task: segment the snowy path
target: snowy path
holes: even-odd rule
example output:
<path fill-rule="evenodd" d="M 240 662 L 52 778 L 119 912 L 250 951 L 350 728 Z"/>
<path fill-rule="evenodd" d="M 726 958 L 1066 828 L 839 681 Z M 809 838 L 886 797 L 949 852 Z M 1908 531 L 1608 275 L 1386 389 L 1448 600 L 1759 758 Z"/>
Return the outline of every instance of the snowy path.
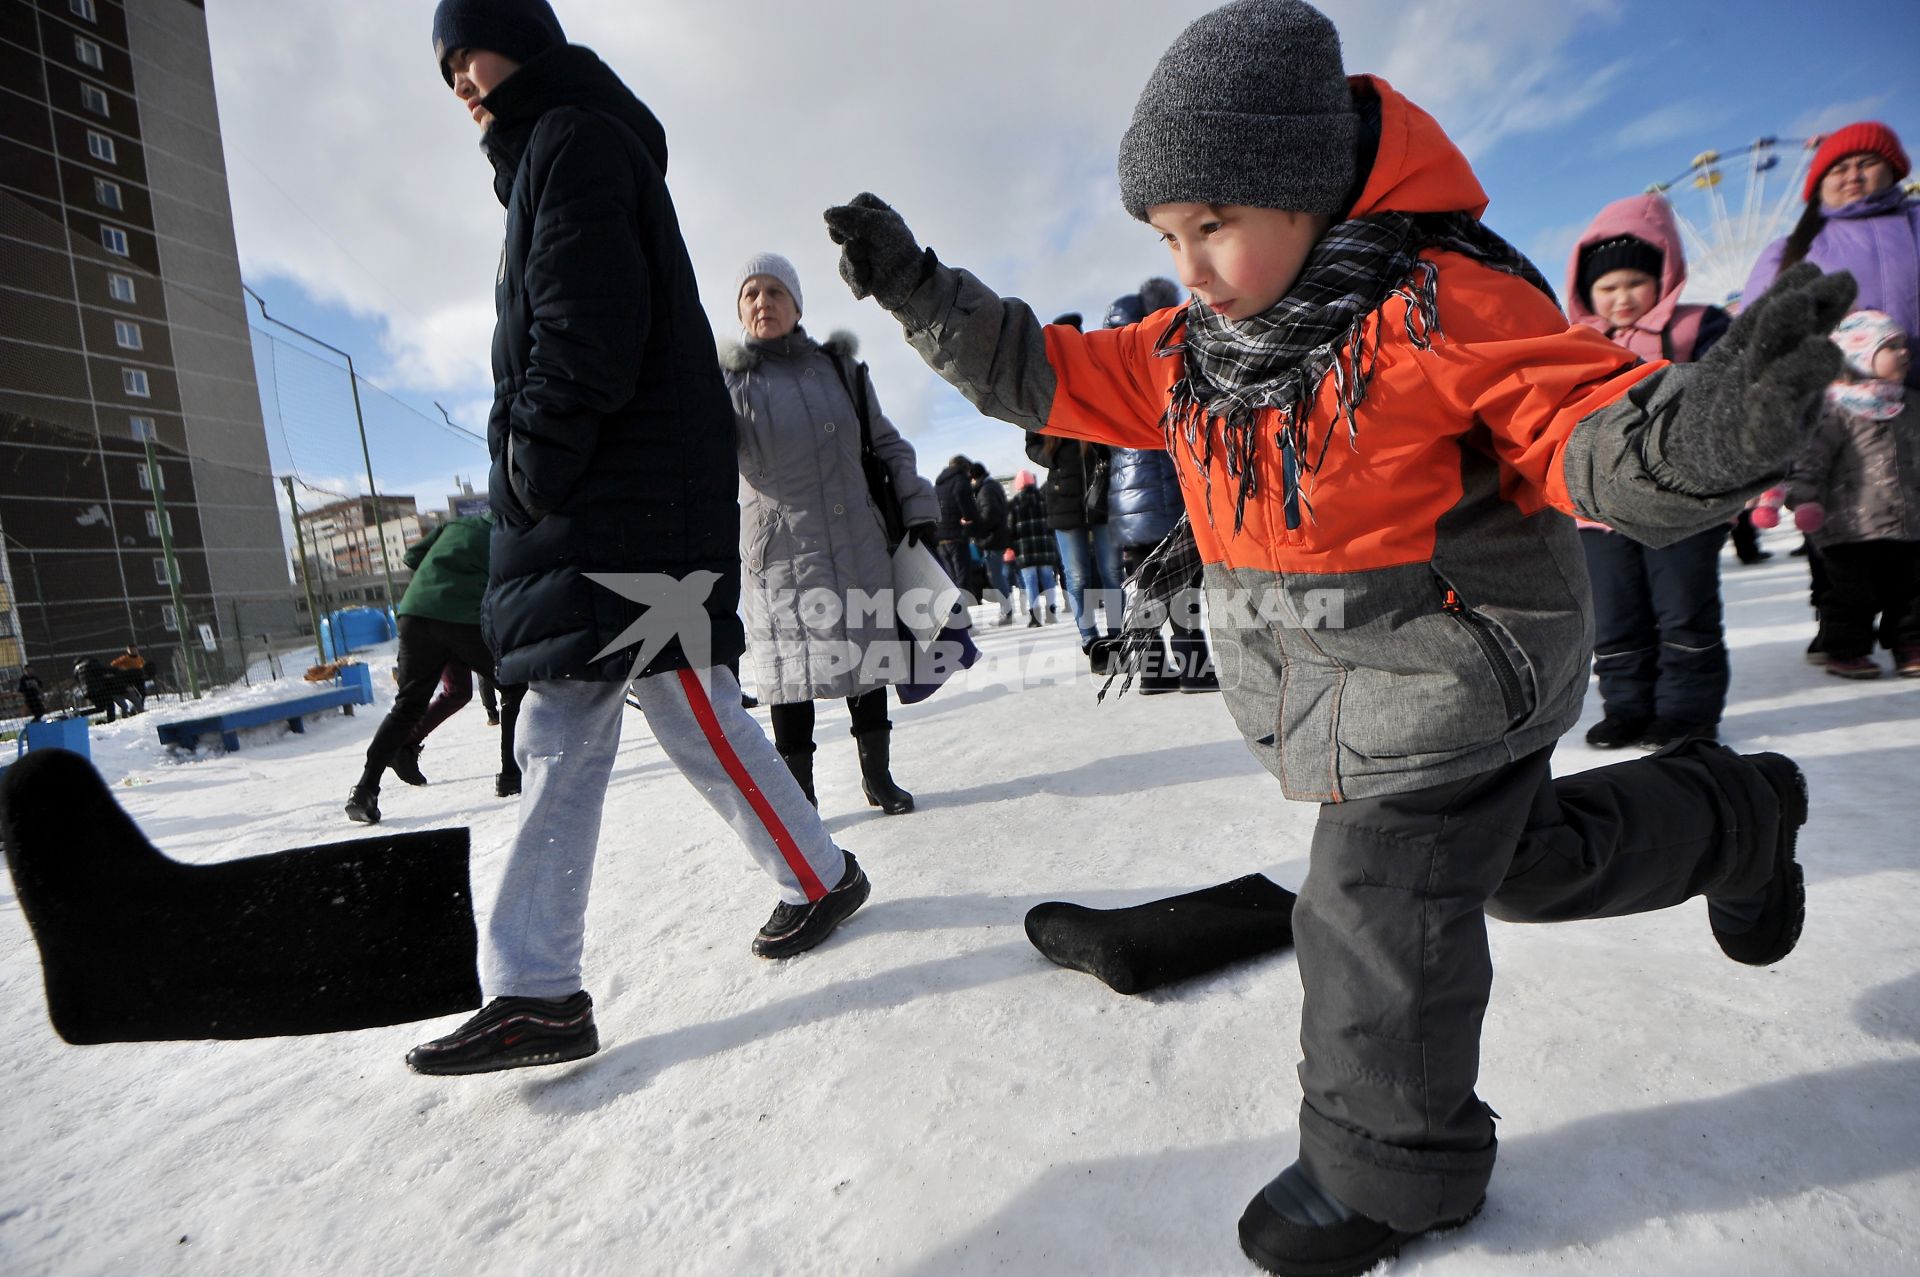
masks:
<path fill-rule="evenodd" d="M 1097 707 L 1067 626 L 981 630 L 991 665 L 896 718 L 895 775 L 920 798 L 916 815 L 887 820 L 864 806 L 842 712 L 823 706 L 817 767 L 823 811 L 875 880 L 874 899 L 827 947 L 781 966 L 753 959 L 747 947 L 773 896 L 730 837 L 629 716 L 603 841 L 587 957 L 605 1047 L 597 1058 L 562 1069 L 439 1081 L 407 1073 L 400 1056 L 430 1025 L 325 1038 L 69 1048 L 47 1026 L 34 946 L 10 893 L 0 888 L 0 1077 L 5 1077 L 0 1272 L 211 1273 L 1084 1274 L 1243 1274 L 1233 1224 L 1248 1196 L 1293 1156 L 1299 985 L 1290 956 L 1254 963 L 1176 991 L 1128 999 L 1037 957 L 1020 930 L 1025 909 L 1044 898 L 1123 904 L 1259 871 L 1297 887 L 1314 809 L 1286 802 L 1238 741 L 1218 697 L 1129 697 Z M 1698 904 L 1645 917 L 1535 929 L 1492 924 L 1497 986 L 1487 1023 L 1481 1093 L 1503 1114 L 1501 1158 L 1485 1215 L 1469 1229 L 1413 1247 L 1397 1274 L 1906 1274 L 1920 1267 L 1920 681 L 1847 684 L 1805 666 L 1804 565 L 1782 554 L 1760 568 L 1726 568 L 1736 680 L 1725 733 L 1740 749 L 1786 749 L 1807 767 L 1816 807 L 1802 842 L 1812 905 L 1801 948 L 1777 969 L 1741 969 L 1718 955 Z M 316 720 L 305 737 L 252 738 L 237 755 L 174 763 L 151 743 L 155 715 L 96 733 L 96 760 L 134 815 L 169 855 L 201 862 L 355 834 L 338 811 L 378 715 Z M 490 794 L 496 742 L 475 704 L 437 733 L 423 757 L 431 788 L 385 787 L 388 828 L 471 823 L 483 901 L 515 808 Z M 1574 734 L 1559 750 L 1562 771 L 1603 763 Z M 1004 684 L 1025 660 L 1059 675 L 1019 690 Z"/>

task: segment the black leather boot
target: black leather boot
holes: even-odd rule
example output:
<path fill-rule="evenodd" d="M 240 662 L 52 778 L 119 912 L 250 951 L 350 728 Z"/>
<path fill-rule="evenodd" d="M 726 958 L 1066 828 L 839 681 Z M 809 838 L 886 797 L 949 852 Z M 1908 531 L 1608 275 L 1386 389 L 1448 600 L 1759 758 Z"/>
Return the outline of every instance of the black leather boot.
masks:
<path fill-rule="evenodd" d="M 855 736 L 863 779 L 863 788 L 868 802 L 888 815 L 903 814 L 914 810 L 914 797 L 895 783 L 890 774 L 890 727 Z"/>
<path fill-rule="evenodd" d="M 802 750 L 779 750 L 780 756 L 798 784 L 808 802 L 817 809 L 818 803 L 814 787 L 814 777 L 813 762 L 815 746 L 810 743 Z"/>
<path fill-rule="evenodd" d="M 381 816 L 378 804 L 380 772 L 369 769 L 354 787 L 344 807 L 346 815 L 355 822 L 366 824 L 379 824 Z"/>

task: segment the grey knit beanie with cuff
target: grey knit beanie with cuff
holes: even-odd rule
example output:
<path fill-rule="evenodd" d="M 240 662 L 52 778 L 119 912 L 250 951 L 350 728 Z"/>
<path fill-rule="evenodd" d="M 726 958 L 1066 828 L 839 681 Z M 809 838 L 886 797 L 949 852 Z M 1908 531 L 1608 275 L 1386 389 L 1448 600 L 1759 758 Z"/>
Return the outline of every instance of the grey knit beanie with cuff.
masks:
<path fill-rule="evenodd" d="M 1303 0 L 1233 0 L 1190 23 L 1164 54 L 1142 91 L 1119 149 L 1118 172 L 1124 207 L 1141 221 L 1153 205 L 1184 202 L 1261 207 L 1330 215 L 1343 214 L 1355 176 L 1358 121 L 1344 72 L 1338 34 L 1329 19 Z"/>
<path fill-rule="evenodd" d="M 769 276 L 779 281 L 792 296 L 798 313 L 804 313 L 804 304 L 797 271 L 789 260 L 779 254 L 762 252 L 748 259 L 737 274 L 735 288 L 735 300 L 737 308 L 741 291 L 749 279 L 757 275 Z"/>

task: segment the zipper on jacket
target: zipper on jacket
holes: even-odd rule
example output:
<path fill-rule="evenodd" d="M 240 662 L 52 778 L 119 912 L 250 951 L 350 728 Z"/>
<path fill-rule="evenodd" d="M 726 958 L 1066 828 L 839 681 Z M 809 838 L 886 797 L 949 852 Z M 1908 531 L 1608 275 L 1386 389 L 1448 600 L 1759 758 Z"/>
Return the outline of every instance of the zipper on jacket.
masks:
<path fill-rule="evenodd" d="M 1525 708 L 1524 696 L 1518 673 L 1486 619 L 1467 607 L 1453 588 L 1442 581 L 1442 611 L 1456 619 L 1480 647 L 1499 684 L 1509 726 L 1518 721 Z"/>

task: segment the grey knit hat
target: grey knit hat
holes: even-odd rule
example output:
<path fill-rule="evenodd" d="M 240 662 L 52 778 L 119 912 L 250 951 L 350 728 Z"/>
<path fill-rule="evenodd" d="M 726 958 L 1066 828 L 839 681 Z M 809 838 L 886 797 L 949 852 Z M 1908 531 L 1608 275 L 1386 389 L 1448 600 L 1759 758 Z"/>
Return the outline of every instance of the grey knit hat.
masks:
<path fill-rule="evenodd" d="M 779 254 L 763 252 L 750 257 L 737 273 L 735 288 L 735 301 L 737 306 L 741 290 L 749 279 L 757 275 L 769 276 L 779 281 L 793 297 L 797 312 L 804 313 L 804 304 L 797 271 L 789 260 Z"/>
<path fill-rule="evenodd" d="M 1119 149 L 1118 172 L 1124 206 L 1133 217 L 1144 220 L 1149 206 L 1181 202 L 1242 205 L 1334 215 L 1343 212 L 1355 176 L 1358 121 L 1344 73 L 1338 35 L 1329 19 L 1303 0 L 1233 0 L 1192 22 L 1166 51 L 1145 85 Z"/>

